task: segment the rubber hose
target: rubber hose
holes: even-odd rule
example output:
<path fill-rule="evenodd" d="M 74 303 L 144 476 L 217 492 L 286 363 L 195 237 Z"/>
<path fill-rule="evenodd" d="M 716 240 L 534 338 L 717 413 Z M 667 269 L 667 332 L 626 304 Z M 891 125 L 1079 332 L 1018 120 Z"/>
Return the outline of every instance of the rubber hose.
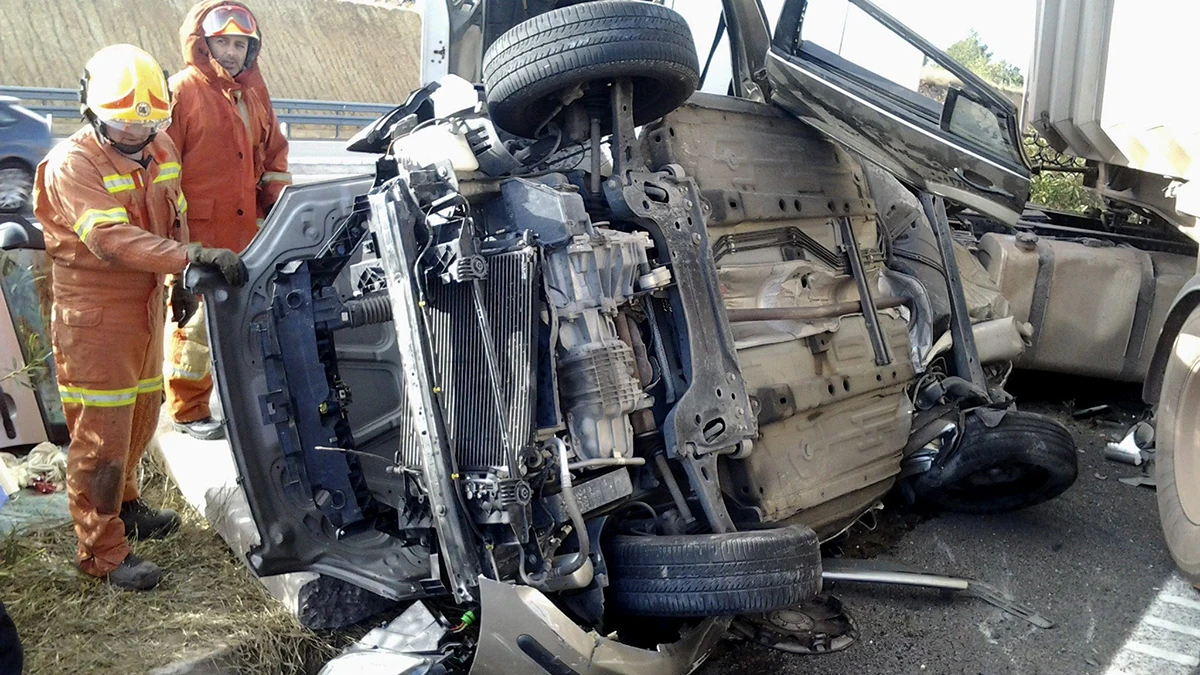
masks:
<path fill-rule="evenodd" d="M 364 296 L 358 299 L 350 300 L 344 304 L 349 316 L 348 326 L 353 327 L 385 323 L 391 321 L 393 316 L 390 298 L 385 290 Z"/>

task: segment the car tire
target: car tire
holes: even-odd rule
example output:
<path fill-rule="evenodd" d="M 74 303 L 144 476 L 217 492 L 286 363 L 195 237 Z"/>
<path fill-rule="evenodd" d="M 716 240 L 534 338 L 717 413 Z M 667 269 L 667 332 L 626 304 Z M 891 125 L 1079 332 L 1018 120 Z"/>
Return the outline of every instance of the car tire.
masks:
<path fill-rule="evenodd" d="M 31 204 L 34 179 L 34 174 L 32 169 L 22 161 L 14 159 L 0 160 L 0 212 L 19 212 L 28 208 Z"/>
<path fill-rule="evenodd" d="M 796 605 L 815 596 L 821 589 L 821 561 L 819 540 L 811 528 L 796 525 L 777 529 L 714 534 L 658 536 L 613 536 L 603 548 L 611 579 L 610 598 L 618 612 L 634 616 L 679 617 L 718 616 L 767 612 Z"/>
<path fill-rule="evenodd" d="M 482 63 L 488 110 L 492 121 L 507 132 L 530 139 L 559 109 L 562 94 L 591 82 L 607 83 L 620 77 L 633 80 L 633 123 L 641 125 L 665 115 L 683 103 L 695 91 L 699 77 L 698 59 L 688 23 L 677 12 L 659 5 L 637 0 L 603 0 L 558 8 L 522 22 L 500 36 L 487 50 Z M 602 120 L 602 133 L 611 132 L 611 121 Z"/>
<path fill-rule="evenodd" d="M 936 459 L 929 470 L 915 477 L 911 485 L 913 495 L 918 503 L 954 512 L 977 514 L 1005 513 L 1042 503 L 1060 495 L 1074 483 L 1078 472 L 1077 452 L 1073 438 L 1064 426 L 1047 417 L 1022 411 L 1007 411 L 996 425 L 989 427 L 979 415 L 967 414 L 958 443 L 951 452 Z"/>
<path fill-rule="evenodd" d="M 1200 308 L 1195 308 L 1187 317 L 1173 343 L 1165 365 L 1156 415 L 1156 448 L 1155 453 L 1157 496 L 1161 525 L 1169 552 L 1181 573 L 1194 585 L 1200 585 L 1200 441 L 1200 415 L 1200 325 Z"/>

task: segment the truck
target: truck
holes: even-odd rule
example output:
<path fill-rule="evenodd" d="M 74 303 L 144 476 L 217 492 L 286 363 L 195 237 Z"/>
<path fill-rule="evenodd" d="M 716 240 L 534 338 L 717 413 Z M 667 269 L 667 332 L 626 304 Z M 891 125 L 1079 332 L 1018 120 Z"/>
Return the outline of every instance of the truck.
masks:
<path fill-rule="evenodd" d="M 1196 89 L 1180 85 L 1178 74 L 1192 72 L 1200 65 L 1187 28 L 1200 20 L 1200 8 L 1191 3 L 1171 0 L 1138 3 L 1125 0 L 1038 0 L 1035 39 L 1024 116 L 1056 149 L 1087 160 L 1084 184 L 1104 200 L 1104 219 L 1089 228 L 1131 236 L 1128 254 L 1155 256 L 1156 241 L 1200 238 L 1196 220 L 1200 210 L 1200 121 L 1196 114 Z M 1155 467 L 1159 513 L 1166 544 L 1180 572 L 1194 585 L 1200 583 L 1200 403 L 1200 280 L 1195 267 L 1177 266 L 1168 283 L 1156 265 L 1152 310 L 1133 327 L 1144 334 L 1139 366 L 1130 373 L 1144 378 L 1143 399 L 1155 408 Z M 1097 315 L 1097 323 L 1107 325 L 1117 315 L 1142 312 L 1146 294 L 1139 290 L 1136 303 L 1106 304 L 1107 315 Z M 1097 255 L 1090 264 L 1110 266 L 1117 258 Z"/>

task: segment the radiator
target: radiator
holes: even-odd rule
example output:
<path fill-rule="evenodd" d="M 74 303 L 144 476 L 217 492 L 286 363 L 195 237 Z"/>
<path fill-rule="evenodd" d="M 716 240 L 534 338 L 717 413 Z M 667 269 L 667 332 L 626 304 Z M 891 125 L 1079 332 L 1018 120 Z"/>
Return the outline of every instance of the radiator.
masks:
<path fill-rule="evenodd" d="M 488 277 L 482 282 L 484 301 L 492 331 L 492 342 L 497 356 L 502 394 L 500 406 L 504 418 L 499 420 L 470 283 L 450 284 L 430 283 L 425 317 L 435 369 L 434 378 L 440 393 L 450 445 L 462 471 L 484 471 L 497 466 L 515 468 L 515 454 L 531 442 L 534 427 L 538 304 L 538 274 L 536 248 L 488 256 Z M 400 462 L 408 466 L 419 465 L 417 443 L 410 418 L 402 421 Z M 505 447 L 501 429 L 507 430 L 509 448 Z"/>

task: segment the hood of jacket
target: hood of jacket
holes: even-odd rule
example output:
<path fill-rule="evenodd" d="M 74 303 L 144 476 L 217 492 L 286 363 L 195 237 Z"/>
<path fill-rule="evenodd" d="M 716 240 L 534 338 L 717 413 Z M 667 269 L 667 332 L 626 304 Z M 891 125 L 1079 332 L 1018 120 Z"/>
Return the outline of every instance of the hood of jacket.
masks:
<path fill-rule="evenodd" d="M 197 69 L 210 81 L 231 89 L 265 86 L 259 69 L 258 56 L 261 52 L 261 38 L 257 49 L 252 49 L 244 68 L 237 76 L 231 78 L 227 71 L 211 56 L 203 31 L 203 21 L 210 11 L 220 6 L 229 5 L 239 6 L 251 11 L 244 3 L 231 0 L 201 0 L 190 9 L 180 29 L 182 55 L 185 63 Z M 261 26 L 259 26 L 260 39 L 262 34 Z"/>

